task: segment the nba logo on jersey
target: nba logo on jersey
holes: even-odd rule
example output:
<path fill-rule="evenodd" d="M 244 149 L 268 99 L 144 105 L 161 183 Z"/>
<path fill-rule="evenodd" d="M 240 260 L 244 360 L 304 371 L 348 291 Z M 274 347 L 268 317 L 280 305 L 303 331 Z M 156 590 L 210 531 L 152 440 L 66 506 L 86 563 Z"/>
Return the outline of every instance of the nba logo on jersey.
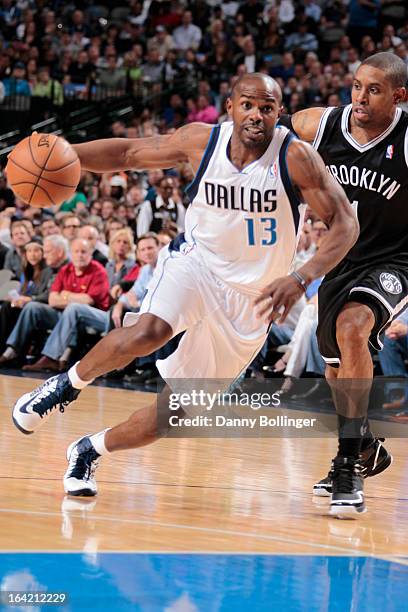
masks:
<path fill-rule="evenodd" d="M 393 158 L 394 150 L 394 145 L 390 145 L 387 147 L 386 154 L 386 159 L 391 159 Z"/>
<path fill-rule="evenodd" d="M 270 167 L 270 175 L 272 178 L 276 178 L 278 175 L 278 169 L 277 162 L 274 162 Z"/>

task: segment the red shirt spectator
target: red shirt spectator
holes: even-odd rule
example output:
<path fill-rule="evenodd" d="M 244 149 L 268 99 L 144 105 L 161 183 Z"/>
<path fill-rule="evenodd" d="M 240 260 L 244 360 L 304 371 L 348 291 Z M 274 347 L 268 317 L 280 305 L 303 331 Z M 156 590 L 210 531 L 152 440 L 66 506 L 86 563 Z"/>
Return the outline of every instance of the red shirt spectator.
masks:
<path fill-rule="evenodd" d="M 82 274 L 77 274 L 73 263 L 71 262 L 62 267 L 51 287 L 51 292 L 69 291 L 73 293 L 86 293 L 92 298 L 94 307 L 104 310 L 107 310 L 109 306 L 109 285 L 107 273 L 103 266 L 96 261 L 92 260 L 82 272 Z"/>

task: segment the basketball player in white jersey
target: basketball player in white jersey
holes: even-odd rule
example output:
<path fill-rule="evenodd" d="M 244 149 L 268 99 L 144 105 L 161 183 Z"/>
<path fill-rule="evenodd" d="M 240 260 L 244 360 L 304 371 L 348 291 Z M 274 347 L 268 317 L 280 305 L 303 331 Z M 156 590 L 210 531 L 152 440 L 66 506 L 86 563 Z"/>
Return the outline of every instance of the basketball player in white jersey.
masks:
<path fill-rule="evenodd" d="M 249 74 L 237 82 L 227 107 L 233 121 L 215 127 L 202 124 L 186 125 L 170 135 L 136 140 L 119 139 L 101 140 L 75 146 L 83 168 L 97 173 L 134 169 L 172 168 L 179 162 L 191 162 L 196 177 L 187 190 L 191 201 L 185 217 L 186 232 L 161 252 L 160 260 L 142 305 L 137 323 L 130 327 L 114 330 L 97 344 L 85 357 L 67 372 L 51 378 L 31 393 L 26 394 L 17 401 L 13 413 L 14 424 L 25 434 L 33 433 L 59 406 L 62 410 L 95 378 L 111 370 L 123 367 L 136 357 L 150 354 L 180 332 L 185 332 L 177 350 L 166 360 L 157 363 L 163 379 L 222 379 L 233 382 L 248 365 L 263 345 L 270 320 L 283 320 L 311 280 L 322 276 L 341 260 L 358 238 L 358 222 L 341 187 L 327 172 L 319 156 L 310 145 L 297 140 L 285 127 L 275 128 L 281 109 L 281 90 L 274 80 L 262 74 Z M 65 491 L 72 495 L 95 496 L 97 489 L 93 474 L 100 456 L 150 443 L 168 431 L 169 423 L 159 424 L 155 403 L 135 412 L 126 422 L 72 443 L 67 452 L 69 464 L 64 480 Z M 302 223 L 301 201 L 307 202 L 330 229 L 317 254 L 298 271 L 289 274 L 296 247 L 298 230 Z M 254 301 L 259 300 L 258 312 Z"/>

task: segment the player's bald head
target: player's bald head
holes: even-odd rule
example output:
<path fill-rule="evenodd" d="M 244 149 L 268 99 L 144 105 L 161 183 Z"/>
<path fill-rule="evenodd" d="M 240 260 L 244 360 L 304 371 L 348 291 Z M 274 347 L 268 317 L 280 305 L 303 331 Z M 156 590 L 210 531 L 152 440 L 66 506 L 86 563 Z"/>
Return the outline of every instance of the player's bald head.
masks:
<path fill-rule="evenodd" d="M 239 78 L 234 85 L 231 95 L 233 100 L 242 95 L 249 96 L 255 96 L 266 100 L 271 99 L 276 99 L 280 104 L 282 100 L 282 92 L 278 83 L 271 77 L 262 73 L 247 73 Z"/>

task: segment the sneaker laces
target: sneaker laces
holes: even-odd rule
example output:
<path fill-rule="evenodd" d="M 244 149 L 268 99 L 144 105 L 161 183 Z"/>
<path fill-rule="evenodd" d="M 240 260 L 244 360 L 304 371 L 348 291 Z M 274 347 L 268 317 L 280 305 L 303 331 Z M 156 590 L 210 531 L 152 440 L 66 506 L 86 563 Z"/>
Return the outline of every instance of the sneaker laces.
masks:
<path fill-rule="evenodd" d="M 79 480 L 89 480 L 93 478 L 95 471 L 99 464 L 99 455 L 92 447 L 90 450 L 83 452 L 77 452 L 77 457 L 75 460 L 75 464 L 69 475 L 69 477 L 75 478 Z"/>
<path fill-rule="evenodd" d="M 48 388 L 50 381 L 46 381 L 43 385 L 40 386 L 37 392 L 38 394 L 36 398 L 31 402 L 33 412 L 35 412 L 42 418 L 57 407 L 62 414 L 64 412 L 66 407 L 71 403 L 72 399 L 75 399 L 75 393 L 74 394 L 74 398 L 69 399 L 64 397 L 65 393 L 68 389 L 63 385 L 58 385 L 58 381 L 54 390 L 49 390 Z M 59 397 L 55 398 L 55 394 L 59 394 Z M 35 405 L 41 403 L 41 405 Z M 74 392 L 77 390 L 73 389 Z"/>
<path fill-rule="evenodd" d="M 38 414 L 42 418 L 48 414 L 52 410 L 55 408 L 59 409 L 62 414 L 70 402 L 68 400 L 62 401 L 56 403 L 54 398 L 51 395 L 45 398 L 41 398 L 41 406 L 35 406 L 34 404 L 32 410 Z"/>
<path fill-rule="evenodd" d="M 352 493 L 355 488 L 354 477 L 357 476 L 362 476 L 361 471 L 361 464 L 357 462 L 353 464 L 349 463 L 348 464 L 340 465 L 333 466 L 331 473 L 331 477 L 332 481 L 336 481 L 336 487 L 340 489 L 343 493 Z"/>

